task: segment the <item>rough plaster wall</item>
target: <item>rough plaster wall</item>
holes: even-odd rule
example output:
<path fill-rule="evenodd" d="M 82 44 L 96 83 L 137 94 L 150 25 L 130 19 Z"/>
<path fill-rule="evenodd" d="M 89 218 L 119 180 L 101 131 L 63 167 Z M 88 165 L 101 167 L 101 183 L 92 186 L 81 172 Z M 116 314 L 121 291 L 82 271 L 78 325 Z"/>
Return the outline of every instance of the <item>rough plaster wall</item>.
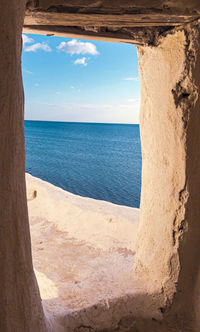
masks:
<path fill-rule="evenodd" d="M 200 178 L 199 174 L 200 152 L 198 148 L 200 140 L 200 124 L 198 90 L 200 85 L 199 35 L 199 25 L 185 26 L 185 30 L 180 28 L 155 43 L 158 47 L 138 47 L 141 82 L 142 101 L 141 110 L 141 129 L 143 161 L 142 198 L 136 270 L 148 287 L 147 293 L 142 294 L 142 305 L 150 307 L 155 300 L 154 293 L 160 293 L 165 296 L 167 308 L 160 308 L 167 322 L 167 329 L 164 323 L 145 322 L 145 315 L 137 319 L 132 328 L 133 318 L 123 324 L 119 323 L 116 331 L 144 331 L 147 327 L 149 331 L 191 331 L 195 332 L 200 330 L 199 311 L 199 245 L 199 235 L 200 205 L 199 198 Z M 0 270 L 0 330 L 5 332 L 22 331 L 46 331 L 38 290 L 32 268 L 28 221 L 25 194 L 24 171 L 23 105 L 23 96 L 20 65 L 21 31 L 23 22 L 24 2 L 2 0 L 0 4 L 2 14 L 0 20 L 0 41 L 3 46 L 0 50 L 0 75 L 1 79 L 0 102 L 0 153 L 1 157 L 0 162 Z M 146 300 L 151 296 L 150 304 Z"/>
<path fill-rule="evenodd" d="M 160 286 L 162 279 L 163 285 L 171 276 L 171 262 L 173 250 L 173 224 L 179 204 L 179 194 L 185 185 L 185 138 L 183 134 L 183 129 L 182 114 L 177 111 L 172 92 L 182 75 L 184 69 L 185 53 L 185 39 L 184 32 L 178 32 L 164 38 L 159 47 L 138 48 L 139 66 L 141 85 L 141 105 L 140 124 L 142 147 L 142 156 L 143 160 L 142 173 L 142 185 L 140 221 L 137 250 L 137 269 L 143 271 L 154 289 Z M 174 257 L 177 267 L 178 269 L 178 260 Z"/>
<path fill-rule="evenodd" d="M 198 0 L 180 0 L 174 1 L 164 0 L 160 1 L 138 0 L 127 0 L 123 1 L 119 0 L 100 0 L 96 1 L 90 0 L 28 0 L 26 6 L 26 12 L 24 24 L 24 31 L 27 33 L 33 33 L 46 34 L 74 38 L 85 38 L 117 42 L 126 42 L 138 44 L 153 44 L 156 38 L 165 31 L 169 30 L 175 26 L 196 20 L 200 17 L 200 4 Z"/>
<path fill-rule="evenodd" d="M 200 158 L 198 147 L 200 142 L 198 88 L 200 84 L 199 77 L 199 40 L 198 23 L 191 26 L 186 26 L 184 30 L 180 29 L 160 40 L 158 47 L 138 47 L 140 77 L 141 81 L 141 111 L 140 122 L 142 146 L 143 167 L 142 174 L 142 187 L 140 221 L 137 243 L 136 271 L 140 277 L 145 279 L 150 293 L 159 292 L 164 294 L 168 308 L 165 314 L 170 331 L 199 331 L 198 313 L 199 288 L 197 284 L 199 264 L 198 260 L 199 246 L 199 234 L 200 202 L 199 198 L 200 178 L 199 174 Z M 173 299 L 173 306 L 169 306 Z M 191 303 L 189 309 L 187 303 Z"/>
<path fill-rule="evenodd" d="M 184 124 L 184 128 L 186 156 L 186 181 L 184 189 L 180 194 L 180 205 L 177 217 L 174 222 L 174 245 L 178 251 L 180 263 L 180 272 L 177 284 L 177 292 L 175 296 L 171 310 L 170 320 L 173 321 L 175 316 L 181 323 L 180 327 L 182 331 L 191 331 L 195 332 L 200 331 L 200 318 L 199 314 L 200 300 L 200 262 L 199 258 L 200 246 L 200 198 L 199 194 L 200 188 L 200 129 L 200 102 L 199 98 L 200 80 L 200 42 L 199 23 L 192 25 L 188 25 L 185 30 L 186 42 L 186 61 L 183 75 L 180 81 L 178 82 L 174 91 L 174 98 L 178 112 L 182 113 L 182 119 Z M 186 209 L 184 217 L 179 217 L 182 209 Z"/>
<path fill-rule="evenodd" d="M 21 34 L 23 22 L 25 1 L 5 0 L 1 0 L 0 5 L 0 11 L 2 14 L 0 18 L 0 89 L 0 197 L 0 303 L 0 331 L 5 332 L 40 332 L 46 331 L 38 289 L 32 266 L 28 218 L 26 200 L 24 170 L 25 166 L 24 149 L 24 139 L 23 122 L 24 118 L 23 107 L 24 102 L 21 75 Z"/>
<path fill-rule="evenodd" d="M 93 13 L 97 12 L 98 14 L 103 13 L 107 14 L 112 13 L 122 14 L 126 13 L 137 14 L 143 13 L 154 14 L 159 14 L 188 15 L 200 14 L 200 6 L 198 0 L 178 0 L 174 1 L 168 0 L 133 0 L 99 0 L 97 1 L 89 0 L 29 0 L 27 2 L 27 7 L 32 8 L 38 8 L 43 10 L 47 10 L 51 11 L 51 9 L 62 12 L 63 8 L 66 11 L 76 13 L 82 13 L 84 12 L 89 13 Z"/>

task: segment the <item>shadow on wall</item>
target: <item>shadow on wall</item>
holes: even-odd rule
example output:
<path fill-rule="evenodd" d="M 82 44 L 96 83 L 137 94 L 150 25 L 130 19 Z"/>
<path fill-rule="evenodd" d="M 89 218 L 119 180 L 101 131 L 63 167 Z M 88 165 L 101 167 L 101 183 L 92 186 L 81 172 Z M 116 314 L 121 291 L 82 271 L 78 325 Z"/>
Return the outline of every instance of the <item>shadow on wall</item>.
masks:
<path fill-rule="evenodd" d="M 179 326 L 174 323 L 173 327 L 162 321 L 163 315 L 162 300 L 159 295 L 151 294 L 153 295 L 143 294 L 138 294 L 134 295 L 127 295 L 121 298 L 103 301 L 95 305 L 73 312 L 64 314 L 56 317 L 53 322 L 49 316 L 50 324 L 53 331 L 55 329 L 60 331 L 87 332 L 93 331 L 98 332 L 139 332 L 143 331 L 144 332 L 152 331 L 157 332 L 173 332 L 182 331 Z M 55 303 L 55 299 L 49 299 L 43 301 L 44 308 L 45 312 L 49 312 L 47 308 L 51 308 Z"/>

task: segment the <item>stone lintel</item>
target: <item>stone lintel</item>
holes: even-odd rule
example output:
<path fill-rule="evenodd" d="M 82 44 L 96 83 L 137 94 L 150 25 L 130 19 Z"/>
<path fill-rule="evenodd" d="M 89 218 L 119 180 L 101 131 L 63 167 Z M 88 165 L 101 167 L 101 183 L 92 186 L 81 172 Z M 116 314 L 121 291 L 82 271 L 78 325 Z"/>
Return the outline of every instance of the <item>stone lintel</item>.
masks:
<path fill-rule="evenodd" d="M 119 28 L 114 29 L 105 27 L 101 27 L 97 28 L 93 27 L 83 27 L 63 26 L 29 25 L 24 25 L 23 32 L 31 34 L 38 34 L 50 36 L 57 36 L 71 38 L 76 38 L 92 40 L 98 40 L 110 42 L 116 42 L 129 43 L 141 45 L 153 45 L 157 37 L 158 37 L 163 33 L 173 29 L 173 27 L 163 27 L 127 28 Z"/>
<path fill-rule="evenodd" d="M 105 26 L 114 28 L 129 27 L 159 26 L 170 26 L 179 25 L 184 23 L 188 23 L 199 17 L 200 15 L 182 15 L 164 14 L 160 14 L 154 13 L 149 15 L 144 13 L 145 14 L 136 14 L 132 13 L 124 14 L 113 14 L 91 13 L 81 13 L 59 12 L 33 11 L 26 10 L 25 25 L 32 25 L 37 24 L 42 25 L 63 26 L 67 25 L 74 26 L 94 26 L 98 27 Z"/>
<path fill-rule="evenodd" d="M 137 43 L 141 44 L 141 33 L 142 35 L 143 44 L 152 44 L 152 37 L 149 38 L 149 30 L 157 28 L 162 32 L 173 27 L 189 23 L 200 18 L 200 3 L 195 0 L 188 1 L 186 0 L 179 0 L 175 2 L 163 1 L 154 1 L 140 0 L 135 1 L 127 0 L 126 1 L 114 0 L 104 1 L 106 0 L 93 1 L 73 0 L 69 1 L 61 0 L 33 0 L 26 3 L 26 13 L 24 23 L 24 32 L 29 33 L 51 34 L 56 36 L 69 37 L 74 37 L 91 39 L 109 41 Z M 147 36 L 145 29 L 148 29 Z"/>
<path fill-rule="evenodd" d="M 133 14 L 135 15 L 144 14 L 155 15 L 153 14 L 168 15 L 183 15 L 187 16 L 192 15 L 200 15 L 200 4 L 198 0 L 178 0 L 174 1 L 164 0 L 133 0 L 100 0 L 98 1 L 88 0 L 30 0 L 26 2 L 26 8 L 31 10 L 38 11 L 57 12 L 62 13 L 97 14 L 106 14 L 104 15 L 113 14 L 119 15 L 124 14 Z"/>

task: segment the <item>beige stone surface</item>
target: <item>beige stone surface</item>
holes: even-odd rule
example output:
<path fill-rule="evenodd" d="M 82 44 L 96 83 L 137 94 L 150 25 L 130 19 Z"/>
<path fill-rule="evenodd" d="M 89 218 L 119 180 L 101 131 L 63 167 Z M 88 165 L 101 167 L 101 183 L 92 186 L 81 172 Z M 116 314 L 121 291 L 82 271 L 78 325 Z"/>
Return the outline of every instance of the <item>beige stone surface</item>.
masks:
<path fill-rule="evenodd" d="M 114 204 L 107 202 L 79 196 L 63 190 L 46 182 L 36 178 L 26 173 L 27 185 L 27 191 L 29 206 L 29 217 L 34 218 L 42 218 L 54 224 L 58 231 L 67 232 L 72 237 L 82 241 L 86 241 L 98 249 L 109 250 L 120 247 L 135 252 L 135 242 L 137 226 L 137 222 L 139 213 L 139 209 Z"/>
<path fill-rule="evenodd" d="M 131 242 L 122 236 L 121 242 L 115 242 L 120 233 L 107 221 L 103 230 L 105 235 L 108 229 L 110 239 L 105 237 L 106 251 L 114 250 L 108 260 L 105 255 L 101 263 L 105 269 L 111 266 L 111 256 L 122 265 L 122 272 L 126 264 L 132 293 L 117 297 L 110 302 L 101 299 L 98 305 L 94 304 L 72 311 L 64 310 L 58 320 L 59 326 L 52 325 L 55 321 L 51 314 L 51 301 L 48 297 L 50 290 L 55 302 L 58 290 L 47 267 L 46 274 L 39 271 L 40 278 L 46 286 L 42 291 L 45 298 L 45 312 L 49 322 L 48 331 L 55 332 L 64 327 L 70 331 L 80 331 L 183 332 L 200 332 L 200 276 L 199 272 L 200 200 L 199 192 L 200 184 L 200 103 L 199 99 L 200 79 L 200 63 L 199 8 L 200 4 L 198 0 L 158 1 L 136 0 L 118 1 L 47 0 L 13 1 L 1 0 L 0 5 L 1 14 L 0 21 L 0 162 L 0 299 L 0 332 L 36 332 L 46 331 L 44 317 L 32 264 L 24 175 L 23 91 L 21 79 L 21 35 L 26 3 L 27 29 L 44 33 L 96 37 L 102 39 L 133 42 L 139 45 L 138 49 L 141 83 L 141 132 L 143 160 L 141 210 L 137 241 L 135 262 L 132 266 L 132 274 L 129 273 L 133 258 Z M 87 236 L 88 246 L 93 248 L 94 261 L 98 261 L 97 253 L 103 250 L 98 232 L 90 235 L 84 233 L 83 228 L 73 227 L 69 229 L 72 235 L 69 241 L 69 249 L 74 248 L 76 262 L 81 266 L 78 253 L 83 250 L 82 242 Z M 59 242 L 61 253 L 65 255 L 63 243 L 64 224 L 58 232 L 58 219 L 55 227 L 51 227 L 44 218 L 40 225 L 35 218 L 33 229 L 36 235 L 39 228 L 52 234 L 59 233 Z M 118 289 L 125 291 L 120 275 L 115 280 L 106 274 L 106 288 L 112 280 L 115 285 L 112 296 L 117 296 Z M 93 212 L 96 221 L 94 229 L 100 225 L 99 213 Z M 117 249 L 123 242 L 128 248 L 126 254 Z M 43 251 L 42 244 L 35 241 L 38 251 Z M 32 193 L 30 206 L 38 196 Z M 70 264 L 67 273 L 72 276 L 73 269 Z M 76 306 L 76 296 L 68 291 Z M 76 206 L 77 218 L 82 207 Z M 62 266 L 58 258 L 57 270 Z M 60 252 L 55 252 L 54 256 L 60 257 Z M 99 23 L 94 20 L 99 14 Z M 57 214 L 61 214 L 58 203 Z M 85 246 L 85 254 L 90 250 Z M 137 276 L 139 280 L 132 281 Z M 79 239 L 74 241 L 75 235 Z M 91 271 L 88 265 L 87 272 Z"/>
<path fill-rule="evenodd" d="M 164 287 L 166 282 L 171 281 L 171 287 L 166 289 L 170 298 L 173 294 L 173 282 L 177 281 L 179 265 L 179 261 L 174 246 L 173 239 L 174 219 L 180 206 L 179 197 L 179 193 L 184 189 L 186 178 L 186 157 L 184 128 L 182 118 L 182 113 L 177 111 L 172 91 L 180 80 L 184 70 L 186 41 L 184 31 L 179 31 L 174 34 L 169 35 L 163 39 L 158 47 L 150 47 L 146 48 L 138 47 L 139 64 L 141 87 L 141 100 L 140 127 L 142 146 L 142 182 L 141 211 L 138 238 L 137 241 L 137 267 L 138 271 L 141 269 L 150 283 L 150 287 Z"/>
<path fill-rule="evenodd" d="M 199 258 L 197 259 L 200 250 L 199 239 L 199 219 L 200 215 L 199 188 L 200 177 L 199 172 L 199 131 L 199 82 L 199 46 L 200 40 L 198 23 L 175 30 L 164 38 L 158 39 L 158 47 L 138 47 L 139 65 L 141 88 L 141 109 L 140 122 L 142 149 L 142 188 L 139 227 L 138 231 L 135 268 L 140 278 L 145 277 L 150 292 L 158 292 L 159 287 L 165 298 L 166 305 L 164 317 L 171 321 L 170 329 L 174 326 L 176 331 L 200 331 L 200 325 L 199 318 L 195 313 L 199 303 L 199 286 L 196 281 L 199 277 Z M 186 303 L 190 303 L 189 308 Z"/>
<path fill-rule="evenodd" d="M 136 22 L 142 26 L 143 22 L 148 22 L 149 24 L 158 23 L 155 25 L 164 24 L 169 25 L 174 22 L 184 23 L 187 18 L 190 19 L 200 14 L 200 5 L 198 0 L 179 0 L 175 1 L 161 0 L 160 1 L 154 0 L 150 2 L 147 0 L 135 0 L 134 2 L 130 0 L 120 1 L 122 0 L 101 0 L 97 1 L 87 0 L 72 0 L 68 1 L 64 0 L 29 0 L 27 3 L 27 9 L 35 12 L 60 13 L 68 13 L 73 14 L 74 18 L 82 14 L 87 15 L 89 20 L 88 24 L 95 14 L 99 16 L 99 21 L 98 23 L 98 18 L 94 25 L 98 25 L 101 20 L 101 15 L 104 15 L 107 24 L 106 16 L 108 19 L 110 15 L 115 15 L 115 24 L 119 25 L 122 18 L 124 27 L 126 23 L 126 15 L 132 16 L 132 26 Z M 81 23 L 81 15 L 79 20 Z"/>
<path fill-rule="evenodd" d="M 198 0 L 181 0 L 173 1 L 163 0 L 159 1 L 139 0 L 135 1 L 129 0 L 124 1 L 118 0 L 101 0 L 97 1 L 87 0 L 73 0 L 69 1 L 63 0 L 29 0 L 27 2 L 25 19 L 24 24 L 24 32 L 29 33 L 35 33 L 75 38 L 82 38 L 118 42 L 127 42 L 139 44 L 153 44 L 159 35 L 175 26 L 181 25 L 196 20 L 200 17 L 200 4 Z"/>
<path fill-rule="evenodd" d="M 72 313 L 96 305 L 103 303 L 109 315 L 109 306 L 113 299 L 120 298 L 138 291 L 138 286 L 134 278 L 133 271 L 135 248 L 135 240 L 137 231 L 138 209 L 121 206 L 106 202 L 78 196 L 65 191 L 28 174 L 26 176 L 29 217 L 30 222 L 34 265 L 45 310 L 49 318 L 54 317 L 70 331 L 70 322 Z M 116 322 L 111 317 L 106 321 L 101 323 L 101 328 L 112 326 Z M 92 321 L 94 317 L 88 316 L 89 325 L 95 325 Z M 124 313 L 122 309 L 121 316 L 117 317 L 118 321 Z M 80 323 L 81 317 L 76 321 Z"/>
<path fill-rule="evenodd" d="M 0 0 L 0 10 L 1 14 L 0 19 L 0 81 L 0 332 L 44 332 L 46 330 L 41 302 L 35 277 L 32 264 L 29 227 L 26 199 L 25 180 L 24 174 L 25 170 L 24 135 L 24 113 L 23 115 L 24 101 L 21 74 L 21 47 L 22 43 L 21 38 L 25 6 L 25 1 Z"/>

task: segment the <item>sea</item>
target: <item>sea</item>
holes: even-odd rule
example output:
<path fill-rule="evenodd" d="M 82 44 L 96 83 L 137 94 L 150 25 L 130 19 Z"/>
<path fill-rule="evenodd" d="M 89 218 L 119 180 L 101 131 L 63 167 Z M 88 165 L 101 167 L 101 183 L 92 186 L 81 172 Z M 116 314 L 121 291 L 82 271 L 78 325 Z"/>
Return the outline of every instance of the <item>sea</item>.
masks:
<path fill-rule="evenodd" d="M 110 124 L 67 122 L 25 121 L 25 139 L 26 161 L 26 172 L 36 177 L 40 178 L 74 194 L 82 196 L 111 202 L 116 204 L 139 208 L 140 203 L 141 179 L 141 163 L 142 165 L 139 125 L 125 124 Z"/>

